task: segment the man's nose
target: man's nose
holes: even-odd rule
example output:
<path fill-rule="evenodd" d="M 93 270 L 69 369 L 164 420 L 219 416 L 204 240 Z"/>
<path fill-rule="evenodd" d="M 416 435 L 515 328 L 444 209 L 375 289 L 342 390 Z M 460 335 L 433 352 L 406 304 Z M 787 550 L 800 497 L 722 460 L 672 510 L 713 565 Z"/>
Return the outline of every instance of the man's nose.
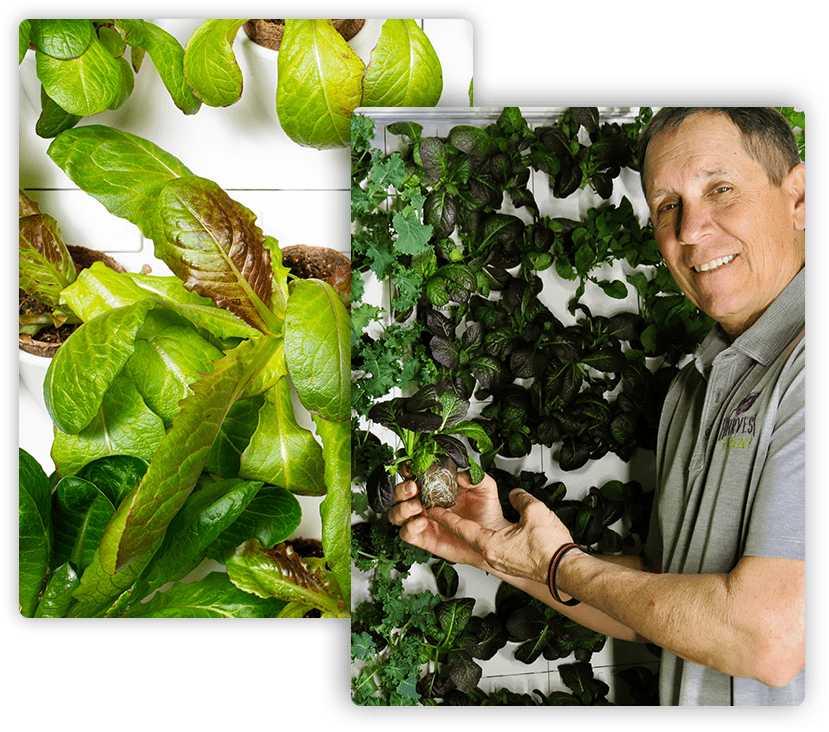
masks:
<path fill-rule="evenodd" d="M 699 203 L 683 201 L 680 210 L 677 235 L 680 243 L 687 245 L 698 245 L 711 233 L 713 224 L 707 207 Z"/>

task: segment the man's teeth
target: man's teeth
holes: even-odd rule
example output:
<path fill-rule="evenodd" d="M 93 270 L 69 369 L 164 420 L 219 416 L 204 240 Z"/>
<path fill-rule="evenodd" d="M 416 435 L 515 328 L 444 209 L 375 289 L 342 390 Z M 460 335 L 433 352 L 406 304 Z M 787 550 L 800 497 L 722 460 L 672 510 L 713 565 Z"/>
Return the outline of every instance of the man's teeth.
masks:
<path fill-rule="evenodd" d="M 693 269 L 698 272 L 703 272 L 715 269 L 733 260 L 736 255 L 730 255 L 725 257 L 716 259 L 710 262 L 703 264 L 694 266 Z"/>

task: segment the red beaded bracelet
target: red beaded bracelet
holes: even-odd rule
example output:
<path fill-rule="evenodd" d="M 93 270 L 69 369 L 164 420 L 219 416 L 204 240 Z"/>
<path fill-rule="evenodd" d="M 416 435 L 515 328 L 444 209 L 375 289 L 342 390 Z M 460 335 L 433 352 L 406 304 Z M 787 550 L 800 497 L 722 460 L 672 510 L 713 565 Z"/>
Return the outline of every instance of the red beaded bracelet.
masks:
<path fill-rule="evenodd" d="M 566 552 L 574 548 L 578 548 L 578 545 L 574 543 L 568 543 L 563 545 L 553 554 L 548 571 L 548 586 L 554 599 L 558 602 L 566 606 L 573 606 L 577 605 L 581 602 L 574 598 L 568 601 L 562 600 L 558 593 L 555 583 L 555 579 L 560 561 Z"/>

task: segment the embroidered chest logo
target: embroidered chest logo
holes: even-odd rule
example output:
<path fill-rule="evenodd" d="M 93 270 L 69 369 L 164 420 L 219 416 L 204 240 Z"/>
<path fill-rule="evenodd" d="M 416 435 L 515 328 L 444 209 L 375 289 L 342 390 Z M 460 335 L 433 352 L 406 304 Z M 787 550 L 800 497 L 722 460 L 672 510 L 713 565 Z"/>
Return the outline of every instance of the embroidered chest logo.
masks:
<path fill-rule="evenodd" d="M 723 420 L 717 439 L 722 443 L 722 450 L 745 449 L 750 447 L 755 434 L 757 414 L 747 414 L 760 396 L 760 392 L 753 392 L 744 398 L 732 413 Z"/>

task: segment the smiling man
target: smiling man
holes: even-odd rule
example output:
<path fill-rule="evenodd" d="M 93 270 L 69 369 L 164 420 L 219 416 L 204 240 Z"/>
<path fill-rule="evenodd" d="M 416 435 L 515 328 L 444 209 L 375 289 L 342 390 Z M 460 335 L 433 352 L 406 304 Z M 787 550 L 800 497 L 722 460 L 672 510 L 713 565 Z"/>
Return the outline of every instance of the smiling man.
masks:
<path fill-rule="evenodd" d="M 769 142 L 755 143 L 756 149 L 743 142 L 743 133 L 727 114 L 699 113 L 680 119 L 680 113 L 668 111 L 655 119 L 661 130 L 646 147 L 644 178 L 655 234 L 665 261 L 686 296 L 721 324 L 726 333 L 735 338 L 751 326 L 804 266 L 805 171 L 793 143 L 780 151 Z M 775 122 L 774 114 L 769 109 L 729 109 L 744 124 L 755 117 Z M 789 126 L 781 118 L 777 124 Z"/>
<path fill-rule="evenodd" d="M 789 125 L 775 111 L 762 108 L 663 108 L 653 117 L 641 140 L 642 180 L 660 251 L 684 294 L 718 323 L 675 380 L 664 404 L 657 447 L 657 486 L 651 525 L 643 557 L 599 557 L 582 551 L 553 512 L 519 488 L 509 498 L 522 517 L 516 525 L 505 520 L 498 504 L 497 487 L 489 476 L 477 487 L 464 480 L 456 508 L 423 510 L 411 480 L 395 486 L 395 505 L 388 514 L 405 540 L 450 560 L 479 567 L 534 595 L 582 624 L 617 638 L 652 642 L 663 648 L 660 677 L 660 703 L 674 705 L 794 705 L 804 699 L 805 675 L 805 175 Z"/>

